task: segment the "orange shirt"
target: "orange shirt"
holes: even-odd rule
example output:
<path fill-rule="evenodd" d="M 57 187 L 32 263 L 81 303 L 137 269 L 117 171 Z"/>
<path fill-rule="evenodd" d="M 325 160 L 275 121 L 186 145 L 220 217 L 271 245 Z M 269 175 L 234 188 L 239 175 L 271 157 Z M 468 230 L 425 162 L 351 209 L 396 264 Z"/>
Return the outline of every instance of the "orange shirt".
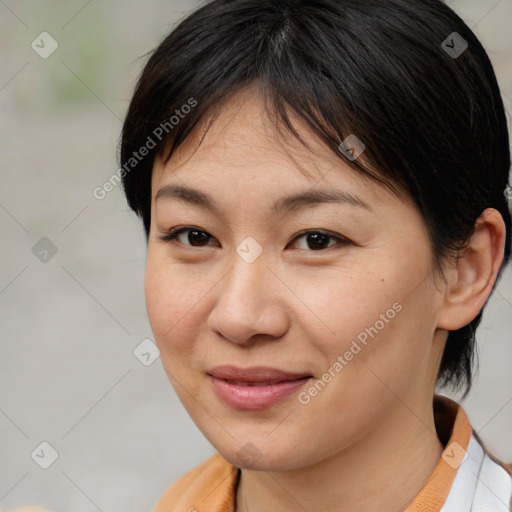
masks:
<path fill-rule="evenodd" d="M 502 463 L 489 454 L 472 428 L 464 411 L 460 406 L 448 398 L 438 395 L 434 396 L 434 416 L 438 436 L 445 449 L 435 469 L 424 487 L 404 512 L 506 512 L 512 510 L 512 466 Z M 176 480 L 163 494 L 152 512 L 234 512 L 236 491 L 241 471 L 217 453 Z"/>

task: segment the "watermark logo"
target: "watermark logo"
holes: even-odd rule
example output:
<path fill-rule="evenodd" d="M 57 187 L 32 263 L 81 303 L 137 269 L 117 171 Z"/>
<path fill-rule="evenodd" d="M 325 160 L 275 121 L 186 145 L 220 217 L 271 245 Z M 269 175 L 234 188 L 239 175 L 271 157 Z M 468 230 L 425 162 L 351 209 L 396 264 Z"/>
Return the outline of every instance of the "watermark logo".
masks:
<path fill-rule="evenodd" d="M 456 469 L 465 461 L 468 456 L 466 450 L 458 443 L 454 441 L 449 444 L 445 449 L 442 454 L 442 459 L 449 465 L 454 469 Z"/>
<path fill-rule="evenodd" d="M 31 46 L 32 48 L 41 58 L 46 59 L 50 57 L 57 49 L 59 45 L 57 41 L 47 32 L 42 32 L 32 41 Z"/>
<path fill-rule="evenodd" d="M 160 355 L 160 350 L 154 343 L 150 338 L 146 338 L 134 349 L 133 353 L 138 360 L 145 366 L 150 366 Z"/>
<path fill-rule="evenodd" d="M 42 263 L 46 263 L 55 256 L 58 250 L 57 246 L 47 237 L 42 237 L 32 248 L 32 252 Z"/>
<path fill-rule="evenodd" d="M 339 145 L 339 149 L 344 155 L 348 160 L 353 161 L 357 159 L 365 150 L 365 145 L 355 134 L 351 134 L 346 137 L 344 141 Z"/>
<path fill-rule="evenodd" d="M 263 251 L 263 249 L 259 243 L 252 237 L 247 237 L 237 246 L 236 250 L 237 254 L 249 264 L 253 262 L 260 256 Z"/>
<path fill-rule="evenodd" d="M 468 44 L 466 40 L 456 32 L 452 32 L 442 43 L 441 46 L 448 55 L 454 59 L 457 59 L 468 48 Z"/>
<path fill-rule="evenodd" d="M 252 443 L 248 441 L 237 453 L 237 458 L 243 466 L 250 466 L 254 465 L 257 461 L 261 459 L 262 455 L 261 451 Z"/>
<path fill-rule="evenodd" d="M 59 456 L 58 452 L 48 442 L 44 441 L 39 444 L 33 451 L 31 454 L 32 459 L 43 469 L 47 469 L 56 461 Z"/>

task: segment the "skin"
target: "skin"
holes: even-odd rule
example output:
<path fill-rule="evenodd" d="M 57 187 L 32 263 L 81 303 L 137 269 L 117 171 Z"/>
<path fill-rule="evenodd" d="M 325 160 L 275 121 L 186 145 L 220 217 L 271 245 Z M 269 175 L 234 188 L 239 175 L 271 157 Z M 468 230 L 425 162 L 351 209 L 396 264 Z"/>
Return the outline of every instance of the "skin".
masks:
<path fill-rule="evenodd" d="M 152 178 L 152 216 L 147 255 L 145 289 L 148 315 L 165 369 L 178 396 L 196 425 L 225 459 L 243 470 L 236 498 L 236 512 L 262 510 L 401 511 L 425 485 L 444 449 L 435 433 L 432 403 L 438 369 L 448 330 L 460 328 L 476 316 L 490 292 L 503 255 L 504 225 L 498 211 L 487 209 L 475 231 L 474 243 L 457 263 L 446 261 L 444 281 L 433 269 L 431 249 L 423 219 L 413 205 L 353 170 L 297 123 L 312 152 L 291 137 L 282 143 L 264 112 L 258 91 L 239 92 L 227 103 L 199 146 L 200 131 L 191 135 L 166 164 L 156 158 Z M 242 411 L 229 407 L 217 397 L 205 372 L 227 363 L 241 367 L 268 366 L 292 372 L 307 372 L 318 380 L 366 327 L 372 326 L 397 302 L 403 307 L 307 405 L 300 402 L 297 393 L 264 410 Z M 271 211 L 271 203 L 284 196 L 313 189 L 334 189 L 348 191 L 369 205 L 370 209 L 350 204 L 322 203 L 287 213 Z M 211 194 L 220 207 L 219 214 L 177 198 L 155 198 L 158 191 L 168 184 L 186 185 Z M 211 236 L 199 245 L 191 245 L 186 231 L 173 241 L 163 241 L 158 237 L 177 226 L 191 226 Z M 250 235 L 264 251 L 249 264 L 235 250 Z M 326 241 L 323 249 L 315 249 L 299 231 L 325 230 L 334 236 Z M 261 456 L 251 464 L 239 461 L 236 452 L 251 442 Z M 297 164 L 308 170 L 309 177 L 300 172 Z"/>

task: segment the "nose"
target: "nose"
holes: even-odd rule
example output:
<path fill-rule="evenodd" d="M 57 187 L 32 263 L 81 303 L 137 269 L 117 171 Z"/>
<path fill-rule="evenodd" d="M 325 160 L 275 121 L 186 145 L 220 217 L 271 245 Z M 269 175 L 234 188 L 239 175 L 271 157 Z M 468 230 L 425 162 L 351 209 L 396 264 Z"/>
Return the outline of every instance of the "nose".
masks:
<path fill-rule="evenodd" d="M 287 288 L 276 275 L 276 270 L 268 268 L 268 263 L 263 254 L 251 263 L 247 263 L 236 252 L 233 257 L 231 268 L 226 275 L 215 288 L 217 294 L 208 321 L 209 328 L 228 341 L 242 345 L 253 344 L 258 340 L 278 339 L 284 335 L 289 327 L 289 313 L 290 309 L 286 307 L 286 296 Z"/>

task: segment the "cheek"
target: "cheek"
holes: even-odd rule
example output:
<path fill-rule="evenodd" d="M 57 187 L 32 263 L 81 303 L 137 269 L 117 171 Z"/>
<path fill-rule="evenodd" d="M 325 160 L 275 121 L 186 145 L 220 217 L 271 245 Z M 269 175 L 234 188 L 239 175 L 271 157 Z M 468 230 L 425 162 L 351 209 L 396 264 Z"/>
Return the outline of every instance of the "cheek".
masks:
<path fill-rule="evenodd" d="M 200 338 L 199 333 L 201 327 L 204 323 L 204 309 L 206 302 L 205 296 L 215 283 L 206 277 L 200 269 L 195 277 L 190 268 L 185 272 L 180 265 L 169 262 L 166 254 L 156 248 L 148 248 L 144 282 L 146 306 L 148 317 L 157 345 L 161 352 L 162 361 L 168 370 L 181 373 L 185 367 L 191 366 L 197 343 Z"/>
<path fill-rule="evenodd" d="M 432 341 L 436 318 L 435 300 L 430 289 L 425 289 L 413 294 L 396 294 L 401 299 L 390 304 L 387 299 L 381 302 L 381 308 L 372 312 L 366 325 L 352 338 L 354 341 L 345 354 L 352 358 L 346 374 L 353 384 L 357 384 L 359 399 L 365 400 L 372 396 L 392 395 L 405 396 L 420 382 L 427 383 L 432 369 Z M 353 357 L 350 352 L 358 352 Z"/>
<path fill-rule="evenodd" d="M 172 294 L 168 281 L 168 276 L 160 270 L 159 266 L 152 261 L 148 254 L 148 259 L 146 264 L 144 288 L 145 288 L 145 299 L 148 316 L 153 332 L 158 339 L 161 335 L 165 324 L 172 327 L 172 321 L 176 314 L 171 300 Z"/>
<path fill-rule="evenodd" d="M 318 347 L 323 352 L 339 354 L 349 349 L 352 341 L 358 339 L 363 343 L 372 333 L 388 331 L 399 315 L 401 292 L 400 283 L 393 276 L 390 269 L 385 269 L 380 273 L 364 268 L 354 268 L 336 272 L 328 276 L 322 276 L 321 283 L 311 279 L 304 279 L 295 288 L 295 293 L 308 307 L 307 315 L 298 315 L 297 319 L 303 318 L 302 328 L 310 334 L 310 340 L 314 343 L 315 339 L 322 340 Z M 301 310 L 305 307 L 297 302 Z"/>
<path fill-rule="evenodd" d="M 302 329 L 309 333 L 308 339 L 322 355 L 327 369 L 337 363 L 337 370 L 345 384 L 362 379 L 374 384 L 377 378 L 369 370 L 374 368 L 375 374 L 380 375 L 388 382 L 396 381 L 400 385 L 409 378 L 405 374 L 426 368 L 435 325 L 436 305 L 435 290 L 426 282 L 418 287 L 427 272 L 427 267 L 420 264 L 406 266 L 390 259 L 389 265 L 383 265 L 377 270 L 359 268 L 346 273 L 339 272 L 314 286 L 310 279 L 296 289 L 298 297 L 306 297 L 314 314 L 303 318 Z"/>
<path fill-rule="evenodd" d="M 168 264 L 164 264 L 157 251 L 148 249 L 144 283 L 146 307 L 150 324 L 160 351 L 165 352 L 168 342 L 173 339 L 184 325 L 183 321 L 188 313 L 192 308 L 191 300 L 187 298 L 184 284 L 177 271 Z"/>

